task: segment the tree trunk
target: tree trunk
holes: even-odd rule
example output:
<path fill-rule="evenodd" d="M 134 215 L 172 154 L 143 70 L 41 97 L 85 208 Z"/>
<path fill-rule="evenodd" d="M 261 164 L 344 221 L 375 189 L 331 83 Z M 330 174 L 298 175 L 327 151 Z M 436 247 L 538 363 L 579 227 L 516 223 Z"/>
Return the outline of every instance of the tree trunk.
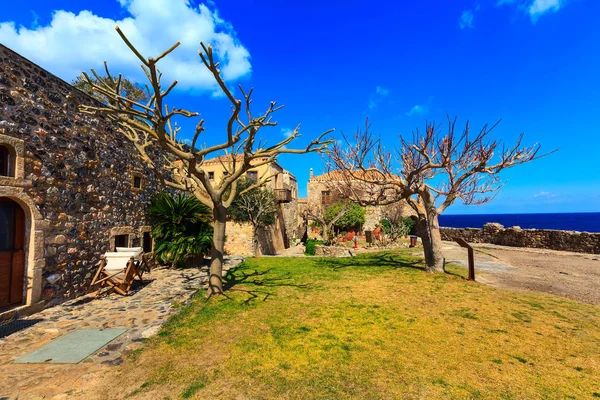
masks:
<path fill-rule="evenodd" d="M 223 294 L 222 275 L 222 271 L 224 252 L 224 247 L 226 227 L 227 209 L 221 204 L 215 204 L 213 208 L 213 218 L 214 224 L 213 241 L 211 251 L 210 274 L 209 281 L 208 294 L 209 296 Z"/>
<path fill-rule="evenodd" d="M 255 257 L 260 257 L 259 238 L 258 231 L 258 227 L 255 225 L 253 225 L 253 252 Z"/>
<path fill-rule="evenodd" d="M 323 235 L 322 236 L 324 244 L 328 246 L 331 244 L 330 241 L 330 232 L 331 228 L 329 224 L 325 223 L 322 226 L 323 231 Z"/>
<path fill-rule="evenodd" d="M 426 271 L 433 273 L 441 273 L 445 272 L 444 267 L 444 258 L 441 249 L 442 243 L 439 225 L 438 216 L 436 212 L 428 212 L 427 218 L 421 218 L 418 222 L 418 231 L 423 243 L 423 248 L 426 266 Z"/>
<path fill-rule="evenodd" d="M 426 266 L 427 271 L 433 273 L 441 273 L 445 272 L 444 267 L 444 258 L 441 249 L 442 244 L 435 198 L 428 190 L 424 190 L 419 193 L 424 209 L 419 212 L 418 229 L 418 233 L 422 240 Z"/>

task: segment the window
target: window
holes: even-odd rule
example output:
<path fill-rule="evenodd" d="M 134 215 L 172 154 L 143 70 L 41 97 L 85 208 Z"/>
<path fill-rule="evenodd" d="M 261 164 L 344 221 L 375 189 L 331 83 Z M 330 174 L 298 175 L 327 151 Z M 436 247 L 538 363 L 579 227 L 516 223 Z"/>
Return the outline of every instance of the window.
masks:
<path fill-rule="evenodd" d="M 136 188 L 140 189 L 142 186 L 142 178 L 139 176 L 134 176 L 133 180 L 133 184 L 134 188 Z"/>
<path fill-rule="evenodd" d="M 12 162 L 13 158 L 10 151 L 6 146 L 0 145 L 0 176 L 13 176 L 12 166 Z"/>
<path fill-rule="evenodd" d="M 150 232 L 144 232 L 143 235 L 143 249 L 144 253 L 148 253 L 152 252 L 153 248 L 152 238 Z"/>
<path fill-rule="evenodd" d="M 322 204 L 328 204 L 331 200 L 331 195 L 329 190 L 327 190 L 321 192 L 322 198 L 321 200 Z"/>
<path fill-rule="evenodd" d="M 131 239 L 131 246 L 129 247 L 141 247 L 141 239 L 138 237 L 134 237 L 136 238 Z"/>
<path fill-rule="evenodd" d="M 226 177 L 230 174 L 229 173 L 228 171 L 223 171 L 223 176 Z"/>
<path fill-rule="evenodd" d="M 214 173 L 213 171 L 209 171 L 208 174 L 209 181 L 210 180 L 214 180 Z"/>
<path fill-rule="evenodd" d="M 123 235 L 115 235 L 115 248 L 118 247 L 129 247 L 129 235 L 125 234 L 121 234 Z"/>
<path fill-rule="evenodd" d="M 246 174 L 248 180 L 257 181 L 258 181 L 258 172 L 256 171 L 248 171 Z"/>

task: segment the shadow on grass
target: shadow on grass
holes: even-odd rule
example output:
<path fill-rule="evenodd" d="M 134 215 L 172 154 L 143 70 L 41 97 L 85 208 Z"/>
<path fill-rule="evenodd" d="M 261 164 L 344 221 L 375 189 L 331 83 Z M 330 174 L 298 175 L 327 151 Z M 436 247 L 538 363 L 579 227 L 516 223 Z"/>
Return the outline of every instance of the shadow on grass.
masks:
<path fill-rule="evenodd" d="M 254 300 L 266 301 L 270 297 L 275 296 L 275 289 L 279 287 L 291 287 L 303 289 L 311 288 L 311 284 L 305 283 L 295 283 L 293 276 L 290 272 L 278 274 L 271 268 L 262 271 L 249 267 L 246 263 L 242 263 L 232 269 L 225 275 L 223 287 L 224 291 L 224 296 L 232 301 L 234 299 L 230 296 L 226 296 L 228 292 L 241 292 L 247 294 L 247 298 L 242 301 L 243 304 L 248 304 Z"/>
<path fill-rule="evenodd" d="M 454 276 L 460 278 L 464 280 L 467 280 L 468 275 L 467 277 L 468 270 L 466 267 L 454 263 L 450 263 L 446 264 L 445 269 L 446 274 Z"/>
<path fill-rule="evenodd" d="M 419 256 L 409 255 L 405 253 L 398 253 L 383 252 L 379 253 L 364 253 L 351 258 L 320 258 L 315 260 L 318 266 L 331 269 L 335 271 L 350 267 L 375 268 L 407 269 L 425 272 L 426 270 L 423 258 Z M 447 263 L 445 270 L 446 274 L 465 280 L 467 280 L 467 268 L 453 263 Z"/>
<path fill-rule="evenodd" d="M 332 269 L 335 271 L 350 267 L 386 268 L 400 269 L 407 268 L 425 271 L 425 270 L 422 260 L 411 257 L 410 258 L 402 255 L 396 255 L 388 253 L 373 253 L 369 254 L 363 254 L 350 258 L 324 258 L 314 259 L 318 266 Z"/>

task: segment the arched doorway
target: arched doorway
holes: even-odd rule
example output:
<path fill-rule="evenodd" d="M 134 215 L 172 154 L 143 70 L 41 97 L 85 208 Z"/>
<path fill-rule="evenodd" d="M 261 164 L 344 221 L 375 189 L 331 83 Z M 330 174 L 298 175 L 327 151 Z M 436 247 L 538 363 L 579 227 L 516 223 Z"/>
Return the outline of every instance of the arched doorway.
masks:
<path fill-rule="evenodd" d="M 23 295 L 25 264 L 25 253 L 24 249 L 25 241 L 25 214 L 22 208 L 14 201 L 10 199 L 0 197 L 0 308 L 15 305 L 20 305 L 23 301 Z"/>

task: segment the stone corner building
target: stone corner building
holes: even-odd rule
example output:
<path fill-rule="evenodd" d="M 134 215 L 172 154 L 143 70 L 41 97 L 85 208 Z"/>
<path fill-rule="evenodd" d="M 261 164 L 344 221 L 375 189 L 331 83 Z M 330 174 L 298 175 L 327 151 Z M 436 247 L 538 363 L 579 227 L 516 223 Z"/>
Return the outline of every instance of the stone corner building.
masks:
<path fill-rule="evenodd" d="M 151 196 L 160 188 L 150 170 L 142 163 L 132 145 L 117 133 L 113 122 L 80 113 L 65 97 L 73 95 L 82 103 L 96 102 L 55 76 L 0 44 L 0 311 L 27 313 L 76 297 L 86 292 L 101 255 L 117 246 L 143 246 L 151 252 L 152 242 L 145 220 L 145 209 Z"/>
<path fill-rule="evenodd" d="M 273 255 L 291 246 L 297 236 L 298 204 L 298 186 L 296 178 L 292 173 L 286 170 L 277 162 L 250 168 L 246 173 L 246 179 L 256 180 L 264 176 L 271 176 L 269 187 L 274 193 L 277 204 L 277 211 L 274 225 L 258 229 L 259 252 L 264 255 Z M 253 255 L 253 230 L 250 223 L 236 223 L 229 220 L 227 227 L 225 250 L 226 254 L 245 255 Z M 224 163 L 230 162 L 228 155 L 205 160 L 203 167 L 210 180 L 219 181 L 225 177 Z M 267 159 L 265 158 L 253 160 L 254 164 L 259 164 Z"/>
<path fill-rule="evenodd" d="M 309 180 L 307 184 L 307 197 L 302 199 L 298 199 L 298 225 L 303 227 L 298 229 L 304 233 L 304 237 L 318 237 L 319 228 L 314 227 L 310 233 L 308 221 L 302 220 L 302 214 L 304 210 L 312 208 L 316 206 L 321 208 L 326 209 L 339 199 L 332 189 L 338 181 L 342 185 L 346 184 L 339 171 L 331 171 L 318 175 L 314 175 L 313 168 L 310 168 L 309 176 Z M 415 215 L 415 213 L 410 207 L 406 201 L 402 201 L 388 206 L 377 205 L 365 207 L 365 222 L 362 226 L 362 231 L 369 231 L 375 229 L 386 216 L 386 212 L 388 208 L 396 207 L 400 209 L 402 215 L 407 216 Z"/>

